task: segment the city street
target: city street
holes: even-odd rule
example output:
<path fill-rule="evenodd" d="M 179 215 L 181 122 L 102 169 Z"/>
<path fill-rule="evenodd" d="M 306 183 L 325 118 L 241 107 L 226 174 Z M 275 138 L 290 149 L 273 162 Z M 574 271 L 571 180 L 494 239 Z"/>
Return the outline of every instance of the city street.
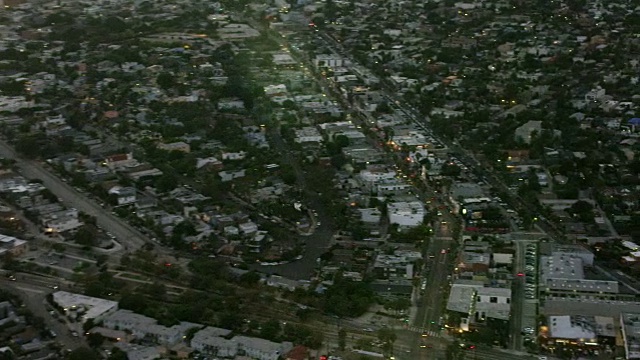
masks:
<path fill-rule="evenodd" d="M 63 318 L 56 319 L 49 313 L 45 299 L 46 295 L 54 291 L 53 287 L 58 285 L 60 290 L 72 290 L 69 283 L 60 280 L 55 278 L 48 278 L 35 275 L 21 273 L 17 275 L 17 281 L 10 281 L 4 277 L 0 278 L 0 285 L 1 287 L 14 292 L 21 297 L 27 307 L 34 315 L 43 319 L 45 326 L 49 329 L 53 330 L 56 335 L 55 340 L 63 345 L 66 349 L 74 349 L 84 345 L 81 337 L 74 337 L 71 333 L 70 328 L 67 323 Z"/>
<path fill-rule="evenodd" d="M 138 249 L 146 243 L 145 236 L 123 220 L 113 215 L 94 201 L 88 198 L 63 181 L 56 175 L 52 173 L 39 163 L 35 161 L 26 159 L 18 155 L 9 144 L 0 140 L 0 156 L 16 160 L 19 171 L 23 176 L 29 179 L 38 179 L 67 206 L 71 207 L 95 217 L 99 226 L 115 235 L 119 242 L 124 245 L 126 250 L 131 251 Z"/>

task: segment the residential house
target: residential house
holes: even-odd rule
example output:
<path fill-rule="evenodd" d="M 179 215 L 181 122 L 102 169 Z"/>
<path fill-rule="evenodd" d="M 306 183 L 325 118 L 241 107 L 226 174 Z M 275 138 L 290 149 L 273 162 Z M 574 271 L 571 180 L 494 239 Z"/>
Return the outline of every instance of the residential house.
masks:
<path fill-rule="evenodd" d="M 229 170 L 221 171 L 217 174 L 220 176 L 222 182 L 227 182 L 235 179 L 244 177 L 245 175 L 245 169 L 240 169 L 242 170 L 234 170 L 236 171 Z"/>
<path fill-rule="evenodd" d="M 113 195 L 116 199 L 116 203 L 118 206 L 130 204 L 135 203 L 137 199 L 136 193 L 136 189 L 132 187 L 127 187 L 115 186 L 108 190 L 109 195 Z"/>
<path fill-rule="evenodd" d="M 105 158 L 105 164 L 109 169 L 114 170 L 125 167 L 133 166 L 137 164 L 137 160 L 134 159 L 132 153 L 125 153 L 123 154 L 117 154 L 109 156 Z"/>
<path fill-rule="evenodd" d="M 182 142 L 176 142 L 172 143 L 167 143 L 169 144 L 162 143 L 158 144 L 157 148 L 163 150 L 168 151 L 178 151 L 188 153 L 191 151 L 190 145 L 188 143 Z"/>
<path fill-rule="evenodd" d="M 68 209 L 61 211 L 57 212 L 48 214 L 45 216 L 41 217 L 41 222 L 45 228 L 45 232 L 52 233 L 59 233 L 71 230 L 76 229 L 82 226 L 83 224 L 78 217 L 78 211 L 75 209 Z"/>
<path fill-rule="evenodd" d="M 525 144 L 530 144 L 534 133 L 541 134 L 542 128 L 542 121 L 534 121 L 532 120 L 515 129 L 515 136 L 516 140 L 522 140 Z"/>
<path fill-rule="evenodd" d="M 27 252 L 27 241 L 16 238 L 11 236 L 5 235 L 0 234 L 0 256 L 4 256 L 6 254 L 10 254 L 15 257 L 21 256 Z"/>
<path fill-rule="evenodd" d="M 161 345 L 174 345 L 180 342 L 190 329 L 203 327 L 202 325 L 186 322 L 182 322 L 171 327 L 167 327 L 157 324 L 157 320 L 138 314 L 134 313 L 128 310 L 119 310 L 103 318 L 103 326 L 110 329 L 123 330 L 130 332 L 134 336 L 139 339 L 145 339 Z"/>

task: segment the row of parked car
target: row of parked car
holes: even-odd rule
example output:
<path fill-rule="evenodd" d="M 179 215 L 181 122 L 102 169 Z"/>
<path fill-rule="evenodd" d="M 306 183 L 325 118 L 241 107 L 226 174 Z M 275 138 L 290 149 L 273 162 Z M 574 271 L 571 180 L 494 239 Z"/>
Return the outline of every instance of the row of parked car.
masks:
<path fill-rule="evenodd" d="M 525 264 L 525 271 L 523 275 L 525 275 L 524 295 L 525 299 L 534 299 L 537 297 L 538 287 L 538 275 L 537 271 L 538 245 L 533 243 L 526 245 Z M 522 330 L 525 342 L 529 342 L 534 341 L 536 334 L 536 330 L 532 327 L 524 327 Z"/>
<path fill-rule="evenodd" d="M 537 276 L 537 263 L 538 253 L 537 244 L 529 244 L 526 246 L 525 267 L 525 299 L 535 299 L 537 296 L 537 285 L 538 281 Z"/>

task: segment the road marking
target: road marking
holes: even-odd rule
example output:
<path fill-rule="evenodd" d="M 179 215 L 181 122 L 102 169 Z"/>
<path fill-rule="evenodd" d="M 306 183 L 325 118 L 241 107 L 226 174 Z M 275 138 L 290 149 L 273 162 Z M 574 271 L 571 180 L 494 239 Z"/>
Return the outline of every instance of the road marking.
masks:
<path fill-rule="evenodd" d="M 413 332 L 417 332 L 419 333 L 428 335 L 428 337 L 441 337 L 441 335 L 439 332 L 431 330 L 426 330 L 423 328 L 415 326 L 410 326 L 406 329 Z"/>
<path fill-rule="evenodd" d="M 35 293 L 41 294 L 45 293 L 45 291 L 33 289 L 30 288 L 20 287 L 17 286 L 16 288 L 23 291 Z"/>

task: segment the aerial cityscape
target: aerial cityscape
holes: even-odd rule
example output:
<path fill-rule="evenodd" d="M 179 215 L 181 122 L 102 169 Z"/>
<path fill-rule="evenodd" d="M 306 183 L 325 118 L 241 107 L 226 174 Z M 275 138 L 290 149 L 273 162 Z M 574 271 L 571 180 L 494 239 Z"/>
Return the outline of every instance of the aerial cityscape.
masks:
<path fill-rule="evenodd" d="M 640 0 L 383 0 L 157 0 L 0 0 L 0 360 L 178 360 L 481 360 L 640 359 Z"/>

